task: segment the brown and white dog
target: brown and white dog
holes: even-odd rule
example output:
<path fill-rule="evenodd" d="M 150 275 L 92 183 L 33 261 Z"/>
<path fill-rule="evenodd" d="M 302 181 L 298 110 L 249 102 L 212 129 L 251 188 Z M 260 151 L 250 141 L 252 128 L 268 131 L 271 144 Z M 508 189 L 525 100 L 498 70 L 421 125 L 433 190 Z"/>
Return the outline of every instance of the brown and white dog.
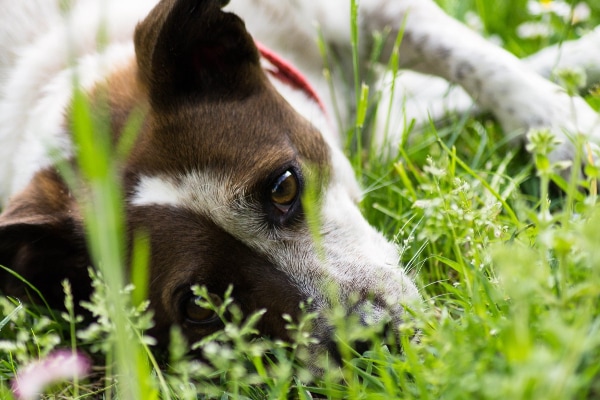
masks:
<path fill-rule="evenodd" d="M 326 110 L 332 108 L 317 42 L 315 22 L 336 54 L 350 61 L 349 1 L 235 0 L 229 7 L 244 17 L 252 37 L 239 17 L 223 9 L 225 0 L 76 0 L 67 13 L 52 0 L 0 0 L 0 200 L 4 209 L 0 217 L 0 261 L 35 285 L 52 305 L 62 305 L 62 279 L 71 279 L 78 300 L 89 296 L 88 256 L 80 208 L 53 164 L 57 154 L 67 161 L 74 156 L 68 113 L 74 73 L 92 102 L 107 92 L 112 132 L 118 137 L 132 112 L 145 109 L 145 118 L 133 149 L 122 166 L 122 182 L 126 195 L 126 216 L 129 230 L 149 232 L 151 240 L 150 300 L 156 315 L 154 334 L 163 341 L 171 325 L 178 324 L 192 342 L 220 328 L 220 323 L 209 314 L 194 311 L 192 285 L 205 285 L 214 296 L 220 296 L 233 284 L 233 297 L 245 313 L 267 309 L 259 327 L 264 334 L 287 338 L 283 314 L 298 316 L 300 303 L 312 299 L 312 308 L 319 316 L 314 324 L 315 352 L 332 347 L 332 327 L 326 316 L 334 304 L 340 304 L 363 323 L 386 320 L 397 324 L 403 317 L 403 304 L 420 298 L 414 283 L 400 266 L 396 247 L 366 223 L 356 206 L 361 194 L 350 165 L 337 145 L 338 139 Z M 461 85 L 483 109 L 492 110 L 508 131 L 546 125 L 561 135 L 582 131 L 597 139 L 597 115 L 580 98 L 572 98 L 507 53 L 491 45 L 449 17 L 428 0 L 363 0 L 360 4 L 361 54 L 370 54 L 370 32 L 392 28 L 384 52 L 390 54 L 398 30 L 406 20 L 401 50 L 403 66 L 438 75 Z M 301 202 L 309 178 L 319 186 L 321 252 L 317 250 Z M 0 290 L 5 294 L 24 296 L 27 289 L 16 279 L 0 270 Z M 266 49 L 258 52 L 255 39 L 292 61 L 317 91 L 283 60 Z M 339 98 L 347 98 L 351 89 L 335 76 Z M 598 44 L 600 34 L 593 32 L 583 44 L 586 49 Z M 102 26 L 108 41 L 99 52 L 97 35 Z M 556 157 L 573 153 L 566 140 Z M 600 61 L 588 63 L 593 74 Z M 597 52 L 584 52 L 589 59 Z"/>

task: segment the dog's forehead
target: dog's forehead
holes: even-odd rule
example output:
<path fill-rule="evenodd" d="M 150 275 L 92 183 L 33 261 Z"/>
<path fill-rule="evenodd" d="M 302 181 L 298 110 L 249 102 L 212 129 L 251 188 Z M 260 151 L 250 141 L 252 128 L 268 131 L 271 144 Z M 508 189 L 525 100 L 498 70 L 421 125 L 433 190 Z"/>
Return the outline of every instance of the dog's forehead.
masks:
<path fill-rule="evenodd" d="M 152 131 L 141 153 L 136 156 L 146 175 L 185 174 L 206 170 L 226 172 L 248 182 L 257 182 L 279 169 L 291 165 L 301 166 L 306 165 L 327 169 L 330 162 L 329 148 L 321 134 L 313 125 L 293 111 L 287 103 L 275 93 L 266 90 L 243 99 L 237 99 L 224 102 L 201 102 L 185 104 L 176 111 L 167 115 L 153 115 Z"/>
<path fill-rule="evenodd" d="M 329 178 L 334 152 L 319 131 L 308 121 L 300 116 L 275 92 L 267 91 L 234 101 L 211 103 L 207 102 L 187 103 L 169 115 L 151 115 L 150 128 L 141 139 L 131 167 L 135 179 L 128 182 L 129 204 L 133 206 L 168 206 L 190 211 L 194 214 L 208 218 L 219 228 L 245 242 L 249 242 L 256 237 L 272 239 L 275 232 L 268 229 L 261 203 L 267 196 L 277 178 L 290 169 L 308 179 L 318 179 L 323 185 Z"/>

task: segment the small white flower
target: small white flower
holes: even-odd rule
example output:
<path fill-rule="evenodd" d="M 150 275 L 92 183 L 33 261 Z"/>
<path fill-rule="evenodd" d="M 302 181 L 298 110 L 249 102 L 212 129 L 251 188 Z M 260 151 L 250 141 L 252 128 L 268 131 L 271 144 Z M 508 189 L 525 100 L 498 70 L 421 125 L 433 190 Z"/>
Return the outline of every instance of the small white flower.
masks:
<path fill-rule="evenodd" d="M 538 1 L 530 0 L 527 5 L 528 10 L 531 15 L 537 16 L 547 14 L 554 14 L 573 24 L 588 20 L 591 15 L 591 10 L 588 4 L 581 2 L 578 3 L 572 8 L 570 4 L 562 0 L 540 0 Z"/>
<path fill-rule="evenodd" d="M 431 209 L 435 208 L 441 204 L 441 199 L 424 199 L 418 200 L 413 203 L 413 208 L 426 209 Z"/>
<path fill-rule="evenodd" d="M 571 18 L 571 22 L 574 24 L 586 21 L 590 18 L 591 14 L 591 10 L 588 4 L 583 2 L 579 2 L 573 9 L 573 10 Z"/>
<path fill-rule="evenodd" d="M 517 34 L 520 38 L 525 39 L 545 38 L 550 36 L 552 32 L 551 27 L 547 23 L 539 22 L 525 22 L 517 27 Z"/>
<path fill-rule="evenodd" d="M 541 15 L 545 14 L 552 13 L 563 18 L 569 18 L 571 11 L 571 6 L 563 0 L 541 0 L 539 1 L 529 1 L 527 5 L 529 13 L 532 15 Z"/>
<path fill-rule="evenodd" d="M 482 33 L 484 30 L 484 25 L 479 15 L 474 12 L 470 11 L 468 11 L 465 15 L 465 24 L 473 30 L 477 32 Z"/>

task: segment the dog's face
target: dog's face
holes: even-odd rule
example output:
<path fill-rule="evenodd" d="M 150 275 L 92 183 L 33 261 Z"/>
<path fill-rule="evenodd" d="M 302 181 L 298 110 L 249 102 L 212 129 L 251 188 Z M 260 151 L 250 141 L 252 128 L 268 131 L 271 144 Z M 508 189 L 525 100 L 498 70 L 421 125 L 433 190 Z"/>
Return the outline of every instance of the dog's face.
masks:
<path fill-rule="evenodd" d="M 331 325 L 326 316 L 333 307 L 339 304 L 365 324 L 379 320 L 400 321 L 403 301 L 419 298 L 413 283 L 398 266 L 397 249 L 366 223 L 356 207 L 357 189 L 352 170 L 341 152 L 331 145 L 272 88 L 260 66 L 258 53 L 240 18 L 221 11 L 219 1 L 168 1 L 162 1 L 135 30 L 136 63 L 112 76 L 94 92 L 108 94 L 113 130 L 119 132 L 133 109 L 146 109 L 144 122 L 135 145 L 123 168 L 129 231 L 149 233 L 151 243 L 150 300 L 156 316 L 154 334 L 164 340 L 172 324 L 179 324 L 192 342 L 222 327 L 218 318 L 198 306 L 191 289 L 193 285 L 205 286 L 214 300 L 220 298 L 231 284 L 235 303 L 247 314 L 263 309 L 267 310 L 259 325 L 261 333 L 287 339 L 283 314 L 298 317 L 301 303 L 311 300 L 311 310 L 318 313 L 312 332 L 320 342 L 313 350 L 331 347 Z M 0 261 L 39 285 L 43 292 L 60 305 L 60 280 L 66 277 L 76 282 L 86 281 L 84 268 L 89 264 L 78 208 L 61 179 L 52 171 L 40 171 L 25 191 L 15 198 L 0 219 Z M 314 213 L 309 213 L 303 198 L 310 187 L 317 195 Z M 88 289 L 82 285 L 80 296 L 86 296 Z M 318 226 L 319 234 L 310 233 L 313 226 Z M 3 288 L 10 293 L 13 280 Z M 311 226 L 308 215 L 317 216 Z"/>

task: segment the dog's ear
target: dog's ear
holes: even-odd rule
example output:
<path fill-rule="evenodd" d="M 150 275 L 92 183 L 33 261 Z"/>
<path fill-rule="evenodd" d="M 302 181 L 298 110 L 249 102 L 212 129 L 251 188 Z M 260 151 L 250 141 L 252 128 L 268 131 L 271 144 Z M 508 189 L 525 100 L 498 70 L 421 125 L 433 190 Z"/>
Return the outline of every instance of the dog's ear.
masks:
<path fill-rule="evenodd" d="M 65 279 L 71 280 L 74 296 L 79 299 L 89 296 L 90 287 L 87 269 L 90 264 L 82 225 L 74 202 L 62 184 L 57 181 L 54 173 L 42 173 L 35 177 L 32 184 L 14 198 L 0 216 L 0 264 L 19 275 L 41 292 L 47 302 L 53 306 L 60 307 L 63 303 L 64 296 L 61 282 Z M 27 294 L 29 286 L 19 278 L 0 268 L 0 290 L 5 294 L 17 296 L 35 296 L 31 291 Z M 33 297 L 34 302 L 40 300 Z"/>
<path fill-rule="evenodd" d="M 138 67 L 141 81 L 148 89 L 153 107 L 173 104 L 175 98 L 185 99 L 212 96 L 223 98 L 230 96 L 245 96 L 255 90 L 264 79 L 264 75 L 260 67 L 258 51 L 242 20 L 233 14 L 222 11 L 221 7 L 226 3 L 222 0 L 162 0 L 136 28 L 135 43 Z"/>

